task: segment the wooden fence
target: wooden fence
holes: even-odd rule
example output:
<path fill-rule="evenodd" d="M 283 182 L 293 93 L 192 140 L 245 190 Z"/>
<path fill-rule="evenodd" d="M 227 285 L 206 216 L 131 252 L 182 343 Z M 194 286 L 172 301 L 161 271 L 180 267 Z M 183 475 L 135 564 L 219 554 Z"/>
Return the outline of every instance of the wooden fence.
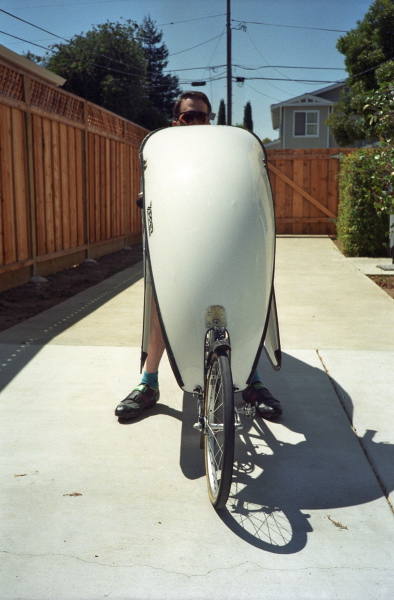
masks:
<path fill-rule="evenodd" d="M 138 154 L 140 144 L 148 131 L 97 106 L 10 66 L 0 61 L 0 290 L 24 283 L 34 274 L 44 275 L 83 261 L 87 257 L 97 257 L 141 240 L 141 221 L 140 212 L 135 203 L 139 190 L 140 171 Z"/>
<path fill-rule="evenodd" d="M 27 282 L 32 274 L 44 275 L 121 248 L 141 240 L 141 219 L 135 202 L 139 189 L 140 172 L 138 154 L 139 146 L 148 131 L 101 108 L 0 61 L 0 290 Z M 269 171 L 276 207 L 277 234 L 334 234 L 338 202 L 339 153 L 349 153 L 352 149 L 330 150 L 267 150 Z"/>
<path fill-rule="evenodd" d="M 340 165 L 339 154 L 348 154 L 355 149 L 324 149 L 288 150 L 267 150 L 269 174 L 275 201 L 276 213 L 276 229 L 278 234 L 335 234 L 336 230 L 335 222 L 338 212 L 338 176 Z"/>

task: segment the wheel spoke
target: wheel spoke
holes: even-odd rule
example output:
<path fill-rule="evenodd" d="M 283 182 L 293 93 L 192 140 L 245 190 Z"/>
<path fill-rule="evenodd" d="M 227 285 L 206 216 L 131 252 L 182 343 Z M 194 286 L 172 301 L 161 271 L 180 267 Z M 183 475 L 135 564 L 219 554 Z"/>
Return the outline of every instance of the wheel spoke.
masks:
<path fill-rule="evenodd" d="M 234 418 L 233 397 L 231 373 L 227 356 L 221 356 L 214 355 L 207 380 L 207 385 L 205 401 L 205 421 L 206 425 L 205 436 L 205 457 L 209 495 L 212 503 L 217 508 L 223 507 L 227 500 L 231 484 L 234 446 Z"/>

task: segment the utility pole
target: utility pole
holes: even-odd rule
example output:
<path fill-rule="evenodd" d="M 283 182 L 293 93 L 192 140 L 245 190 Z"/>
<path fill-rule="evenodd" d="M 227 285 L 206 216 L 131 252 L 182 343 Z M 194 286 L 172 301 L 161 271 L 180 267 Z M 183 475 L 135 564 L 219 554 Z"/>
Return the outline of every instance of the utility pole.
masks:
<path fill-rule="evenodd" d="M 231 0 L 227 0 L 227 125 L 232 125 L 232 67 L 231 44 L 231 17 L 230 19 L 231 11 Z"/>

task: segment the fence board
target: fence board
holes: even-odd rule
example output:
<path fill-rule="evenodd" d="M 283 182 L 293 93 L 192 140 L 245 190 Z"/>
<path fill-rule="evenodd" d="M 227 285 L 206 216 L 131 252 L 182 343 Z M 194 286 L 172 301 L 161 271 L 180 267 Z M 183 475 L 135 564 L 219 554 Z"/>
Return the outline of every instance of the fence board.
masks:
<path fill-rule="evenodd" d="M 52 183 L 53 178 L 52 165 L 52 150 L 51 127 L 50 121 L 47 119 L 42 119 L 42 141 L 43 155 L 44 177 L 44 195 L 45 217 L 46 242 L 45 253 L 47 254 L 55 251 L 54 228 L 53 192 Z"/>
<path fill-rule="evenodd" d="M 292 218 L 293 204 L 293 198 L 292 189 L 288 186 L 284 185 L 284 216 L 288 218 Z M 292 178 L 293 176 L 293 161 L 283 161 L 283 171 L 287 177 Z M 290 234 L 292 225 L 286 222 L 285 231 L 286 234 Z"/>
<path fill-rule="evenodd" d="M 85 210 L 85 204 L 84 200 L 85 196 L 84 189 L 84 173 L 83 142 L 84 132 L 79 129 L 75 129 L 75 154 L 76 174 L 75 179 L 77 203 L 77 245 L 79 246 L 83 245 L 86 241 Z"/>
<path fill-rule="evenodd" d="M 337 212 L 338 208 L 338 180 L 339 168 L 340 164 L 339 160 L 334 160 L 332 159 L 328 161 L 328 185 L 327 204 L 328 208 L 334 212 Z M 331 235 L 335 234 L 335 223 L 327 223 L 327 233 L 331 234 Z"/>
<path fill-rule="evenodd" d="M 68 188 L 69 194 L 69 202 L 70 210 L 69 215 L 72 226 L 70 229 L 70 241 L 71 247 L 75 247 L 78 245 L 77 232 L 77 203 L 76 180 L 76 160 L 75 156 L 76 152 L 75 143 L 75 129 L 68 127 L 68 156 L 69 160 L 68 169 L 68 178 L 69 184 Z"/>
<path fill-rule="evenodd" d="M 301 230 L 303 234 L 309 233 L 309 228 L 307 223 L 311 222 L 308 220 L 310 219 L 314 208 L 312 204 L 303 197 L 302 204 L 302 214 L 304 218 L 308 219 L 307 221 L 303 221 L 302 224 Z M 302 159 L 303 167 L 303 181 L 301 182 L 301 186 L 309 195 L 311 187 L 311 166 L 310 161 Z"/>
<path fill-rule="evenodd" d="M 87 154 L 88 170 L 88 212 L 89 216 L 88 220 L 89 224 L 89 238 L 92 242 L 95 237 L 95 224 L 94 211 L 95 189 L 95 161 L 96 159 L 94 151 L 94 136 L 91 132 L 87 134 L 88 141 L 88 145 L 86 150 Z"/>
<path fill-rule="evenodd" d="M 304 189 L 304 160 L 297 160 L 293 159 L 293 182 L 297 184 L 297 188 L 293 188 L 293 209 L 292 214 L 295 219 L 299 218 L 305 215 L 304 208 L 304 196 L 297 189 Z M 301 223 L 296 220 L 293 226 L 293 234 L 299 234 L 303 233 L 303 228 Z"/>
<path fill-rule="evenodd" d="M 69 172 L 68 145 L 67 124 L 61 123 L 59 127 L 60 153 L 60 175 L 61 179 L 60 183 L 61 187 L 61 199 L 62 213 L 61 217 L 63 238 L 63 249 L 68 249 L 71 247 L 70 228 L 70 218 L 69 201 L 68 186 Z"/>
<path fill-rule="evenodd" d="M 102 158 L 100 166 L 100 189 L 98 193 L 100 198 L 100 213 L 102 216 L 101 222 L 102 226 L 99 232 L 99 239 L 109 239 L 111 236 L 111 204 L 110 200 L 111 186 L 111 148 L 112 140 L 100 138 L 99 140 L 100 154 Z"/>
<path fill-rule="evenodd" d="M 7 107 L 1 114 L 0 128 L 1 153 L 0 157 L 1 163 L 2 200 L 0 207 L 2 211 L 2 223 L 4 230 L 9 235 L 4 235 L 3 240 L 3 259 L 5 264 L 9 264 L 17 261 L 15 237 L 16 232 L 15 227 L 14 192 L 13 186 L 12 159 L 11 110 Z"/>
<path fill-rule="evenodd" d="M 35 198 L 36 225 L 37 247 L 37 255 L 45 255 L 46 251 L 45 202 L 44 166 L 42 139 L 42 120 L 39 116 L 33 115 L 32 123 L 33 129 L 34 163 Z"/>
<path fill-rule="evenodd" d="M 62 222 L 61 188 L 60 150 L 60 144 L 59 123 L 52 121 L 51 126 L 53 166 L 53 195 L 54 217 L 54 227 L 55 251 L 59 251 L 63 249 Z"/>
<path fill-rule="evenodd" d="M 17 252 L 17 261 L 22 261 L 29 258 L 30 245 L 29 234 L 29 218 L 28 193 L 26 151 L 25 153 L 26 141 L 24 115 L 19 111 L 11 108 L 12 134 L 12 146 L 13 154 L 12 158 L 15 207 L 16 238 Z"/>
<path fill-rule="evenodd" d="M 102 171 L 103 156 L 100 147 L 100 139 L 98 135 L 94 135 L 94 149 L 93 149 L 95 161 L 94 168 L 94 203 L 92 216 L 95 220 L 95 228 L 94 235 L 91 242 L 97 242 L 101 237 L 101 225 L 105 226 L 104 216 L 102 219 L 101 210 L 101 203 L 102 185 L 101 187 L 100 182 Z"/>
<path fill-rule="evenodd" d="M 122 181 L 122 176 L 123 154 L 123 147 L 120 145 L 118 145 L 117 152 L 117 171 L 118 185 L 117 183 L 119 200 L 117 214 L 117 235 L 119 235 L 122 229 L 123 218 L 124 208 L 124 191 Z"/>

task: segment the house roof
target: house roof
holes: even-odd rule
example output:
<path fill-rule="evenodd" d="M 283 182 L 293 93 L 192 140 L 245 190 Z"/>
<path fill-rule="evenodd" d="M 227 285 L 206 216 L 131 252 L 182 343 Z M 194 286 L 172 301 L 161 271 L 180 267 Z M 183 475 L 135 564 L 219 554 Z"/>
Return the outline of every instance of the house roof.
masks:
<path fill-rule="evenodd" d="M 339 89 L 345 86 L 345 82 L 340 82 L 315 91 L 298 96 L 276 104 L 271 105 L 271 113 L 273 129 L 278 129 L 280 125 L 280 109 L 284 106 L 300 106 L 304 108 L 308 106 L 326 106 L 333 105 L 334 102 L 325 98 L 321 98 L 320 95 L 328 92 L 332 90 Z"/>
<path fill-rule="evenodd" d="M 0 59 L 25 72 L 52 84 L 58 86 L 62 86 L 67 80 L 46 69 L 38 65 L 29 59 L 18 54 L 0 44 Z"/>

